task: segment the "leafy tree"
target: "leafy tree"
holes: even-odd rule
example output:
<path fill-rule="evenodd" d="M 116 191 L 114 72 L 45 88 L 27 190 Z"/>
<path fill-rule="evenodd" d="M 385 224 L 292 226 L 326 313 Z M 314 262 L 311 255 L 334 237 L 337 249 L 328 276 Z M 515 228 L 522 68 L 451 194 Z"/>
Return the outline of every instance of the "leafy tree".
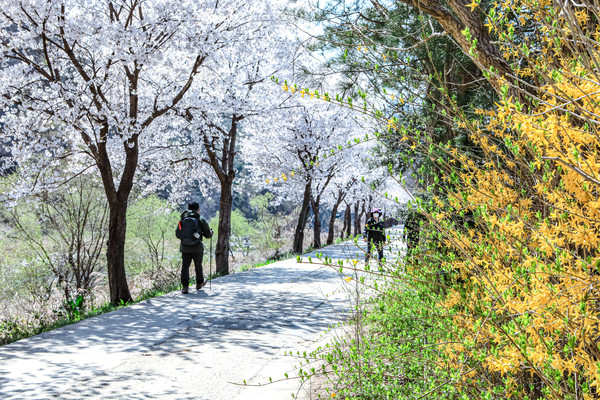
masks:
<path fill-rule="evenodd" d="M 93 297 L 93 290 L 101 274 L 99 259 L 105 250 L 105 242 L 108 231 L 108 207 L 99 198 L 101 191 L 98 183 L 85 177 L 79 177 L 72 181 L 70 191 L 42 191 L 20 201 L 19 205 L 11 209 L 12 223 L 16 229 L 16 237 L 30 249 L 31 255 L 25 258 L 40 260 L 49 272 L 42 277 L 45 281 L 41 286 L 47 286 L 51 292 L 55 287 L 62 292 L 64 302 L 72 301 L 80 295 L 81 299 Z"/>
<path fill-rule="evenodd" d="M 160 199 L 157 195 L 151 195 L 147 197 L 139 199 L 128 207 L 128 252 L 136 255 L 139 253 L 133 249 L 142 246 L 142 251 L 146 259 L 149 260 L 149 265 L 152 270 L 159 270 L 165 266 L 173 263 L 173 254 L 178 248 L 173 234 L 179 218 L 179 213 L 171 208 L 165 200 Z M 177 264 L 181 259 L 177 254 Z"/>
<path fill-rule="evenodd" d="M 489 108 L 497 98 L 492 87 L 470 55 L 462 52 L 448 32 L 432 17 L 427 18 L 418 8 L 400 1 L 386 3 L 384 8 L 380 3 L 356 2 L 331 2 L 318 11 L 299 13 L 300 17 L 323 26 L 324 31 L 312 45 L 315 50 L 324 51 L 329 57 L 323 66 L 308 71 L 316 83 L 320 83 L 321 78 L 333 74 L 340 76 L 339 90 L 355 104 L 367 107 L 376 107 L 386 120 L 396 120 L 402 128 L 401 132 L 390 131 L 387 123 L 380 124 L 378 128 L 382 133 L 379 137 L 380 144 L 374 151 L 373 161 L 384 167 L 391 166 L 396 173 L 411 174 L 420 171 L 415 183 L 425 191 L 438 171 L 437 159 L 446 155 L 434 147 L 423 152 L 419 146 L 412 146 L 401 138 L 406 134 L 412 137 L 420 134 L 422 142 L 450 143 L 466 152 L 477 152 L 465 129 L 455 122 L 462 112 L 471 113 L 475 107 Z"/>

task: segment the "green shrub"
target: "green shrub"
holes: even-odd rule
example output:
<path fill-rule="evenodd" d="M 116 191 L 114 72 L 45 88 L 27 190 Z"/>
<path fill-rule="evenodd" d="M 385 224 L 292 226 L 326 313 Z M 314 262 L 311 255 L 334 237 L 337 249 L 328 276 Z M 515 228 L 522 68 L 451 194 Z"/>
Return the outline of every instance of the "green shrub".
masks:
<path fill-rule="evenodd" d="M 151 195 L 134 202 L 128 209 L 127 219 L 126 264 L 129 272 L 136 274 L 152 269 L 158 269 L 166 265 L 171 266 L 178 263 L 179 240 L 175 236 L 175 231 L 180 214 L 164 200 L 155 195 Z"/>
<path fill-rule="evenodd" d="M 388 263 L 377 271 L 384 274 L 378 278 L 364 272 L 347 279 L 354 306 L 353 314 L 344 325 L 344 333 L 331 343 L 304 358 L 304 366 L 300 376 L 305 381 L 316 375 L 326 375 L 328 379 L 327 398 L 356 399 L 409 399 L 420 398 L 453 399 L 456 392 L 452 385 L 444 385 L 457 373 L 439 362 L 444 358 L 440 353 L 441 345 L 452 339 L 453 328 L 449 319 L 442 317 L 435 311 L 439 297 L 443 295 L 427 271 L 415 269 L 408 272 L 403 259 L 396 263 Z"/>

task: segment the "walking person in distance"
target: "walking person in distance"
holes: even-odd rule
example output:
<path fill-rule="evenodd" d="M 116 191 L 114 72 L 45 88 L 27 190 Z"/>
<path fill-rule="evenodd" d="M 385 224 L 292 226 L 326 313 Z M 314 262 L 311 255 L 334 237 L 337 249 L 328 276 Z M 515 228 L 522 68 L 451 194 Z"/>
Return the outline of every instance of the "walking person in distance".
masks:
<path fill-rule="evenodd" d="M 176 231 L 176 236 L 180 241 L 180 251 L 182 254 L 182 266 L 181 275 L 182 293 L 187 295 L 189 284 L 189 268 L 193 259 L 196 276 L 196 289 L 200 290 L 205 284 L 202 268 L 203 249 L 202 237 L 211 238 L 213 233 L 207 222 L 199 213 L 199 204 L 195 202 L 188 203 L 188 210 L 182 213 Z"/>
<path fill-rule="evenodd" d="M 383 260 L 383 248 L 385 240 L 385 234 L 383 222 L 380 220 L 381 214 L 381 210 L 377 208 L 372 210 L 370 218 L 367 221 L 365 225 L 364 237 L 367 244 L 367 252 L 365 257 L 365 261 L 367 264 L 371 256 L 371 252 L 376 249 L 379 261 Z"/>

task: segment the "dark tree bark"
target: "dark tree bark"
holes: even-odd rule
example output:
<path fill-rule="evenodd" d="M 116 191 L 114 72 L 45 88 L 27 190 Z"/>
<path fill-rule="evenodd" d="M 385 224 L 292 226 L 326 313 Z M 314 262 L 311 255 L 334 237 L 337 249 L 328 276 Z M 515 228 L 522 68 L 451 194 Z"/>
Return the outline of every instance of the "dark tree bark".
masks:
<path fill-rule="evenodd" d="M 134 136 L 124 143 L 124 150 L 126 155 L 125 164 L 118 189 L 115 185 L 109 156 L 106 147 L 106 142 L 101 142 L 91 148 L 95 149 L 96 162 L 101 176 L 109 207 L 109 228 L 107 244 L 107 268 L 111 303 L 115 304 L 131 302 L 132 298 L 127 283 L 124 259 L 126 231 L 126 216 L 129 196 L 132 188 L 139 155 L 138 134 Z M 108 122 L 104 122 L 99 136 L 106 138 L 109 130 Z"/>
<path fill-rule="evenodd" d="M 342 228 L 340 232 L 340 238 L 343 239 L 344 239 L 347 228 L 347 224 L 346 213 L 345 211 L 344 214 L 342 218 L 342 222 L 343 222 Z"/>
<path fill-rule="evenodd" d="M 337 198 L 332 210 L 331 216 L 329 222 L 329 227 L 328 236 L 326 240 L 326 244 L 329 245 L 333 244 L 335 232 L 334 233 L 336 215 L 340 204 L 341 204 L 344 199 L 347 193 L 339 189 Z"/>
<path fill-rule="evenodd" d="M 359 210 L 360 200 L 358 200 L 354 205 L 354 236 L 358 236 L 360 233 L 361 229 Z"/>
<path fill-rule="evenodd" d="M 335 232 L 334 233 L 336 215 L 338 210 L 339 204 L 335 204 L 332 210 L 328 225 L 328 235 L 326 240 L 326 244 L 329 245 L 333 244 Z"/>
<path fill-rule="evenodd" d="M 107 243 L 107 255 L 108 273 L 110 297 L 112 303 L 115 304 L 131 302 L 132 298 L 128 287 L 125 270 L 124 262 L 126 227 L 126 221 L 127 201 L 110 206 L 109 229 L 109 235 Z"/>
<path fill-rule="evenodd" d="M 295 232 L 293 244 L 293 252 L 297 254 L 301 254 L 303 249 L 304 231 L 307 222 L 310 209 L 311 187 L 311 181 L 309 180 L 306 184 L 304 192 L 302 205 Z"/>
<path fill-rule="evenodd" d="M 319 210 L 320 210 L 320 201 L 322 196 L 332 179 L 336 172 L 336 168 L 332 167 L 328 171 L 325 181 L 321 181 L 319 185 L 315 185 L 315 189 L 313 193 L 311 193 L 310 199 L 315 221 L 314 223 L 313 236 L 313 247 L 318 248 L 322 247 L 321 238 L 321 218 Z"/>
<path fill-rule="evenodd" d="M 366 205 L 365 207 L 366 202 L 363 198 L 362 203 L 362 205 L 360 213 L 359 220 L 362 220 L 363 216 L 366 216 Z M 366 219 L 365 217 L 365 221 L 363 225 L 364 227 L 366 224 Z"/>
<path fill-rule="evenodd" d="M 233 197 L 232 194 L 232 182 L 228 179 L 221 183 L 221 194 L 219 208 L 218 235 L 215 250 L 216 273 L 220 275 L 229 275 L 229 269 L 230 238 L 231 234 L 231 217 Z"/>
<path fill-rule="evenodd" d="M 346 207 L 344 217 L 344 225 L 346 229 L 345 233 L 345 237 L 347 238 L 351 236 L 351 230 L 352 226 L 351 219 L 351 208 L 350 204 L 346 203 Z"/>
<path fill-rule="evenodd" d="M 231 218 L 233 198 L 232 188 L 236 173 L 234 162 L 236 151 L 237 129 L 239 122 L 245 117 L 241 116 L 233 115 L 231 119 L 231 123 L 229 131 L 225 131 L 221 128 L 211 124 L 211 128 L 219 131 L 219 135 L 212 135 L 206 132 L 203 135 L 204 146 L 207 152 L 208 157 L 205 161 L 213 168 L 219 180 L 221 187 L 221 194 L 219 208 L 218 234 L 215 252 L 216 273 L 220 275 L 229 275 L 229 260 L 231 228 Z M 218 155 L 219 149 L 221 154 Z"/>
<path fill-rule="evenodd" d="M 320 217 L 321 219 L 319 208 L 320 210 L 319 197 L 318 195 L 317 199 L 311 197 L 311 206 L 313 213 L 314 217 L 313 236 L 313 248 L 317 249 L 318 248 L 322 247 L 321 240 L 320 235 L 321 237 L 321 222 Z"/>

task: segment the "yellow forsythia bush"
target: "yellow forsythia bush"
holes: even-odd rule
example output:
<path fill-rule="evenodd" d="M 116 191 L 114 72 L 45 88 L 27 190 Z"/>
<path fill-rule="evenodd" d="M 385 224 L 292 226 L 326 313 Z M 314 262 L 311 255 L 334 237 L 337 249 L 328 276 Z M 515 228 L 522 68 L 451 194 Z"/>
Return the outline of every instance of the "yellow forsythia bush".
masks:
<path fill-rule="evenodd" d="M 443 307 L 450 310 L 458 332 L 456 340 L 444 345 L 451 367 L 460 371 L 457 384 L 480 392 L 482 398 L 600 399 L 600 175 L 600 50 L 595 16 L 581 8 L 561 13 L 557 2 L 518 1 L 509 4 L 511 10 L 521 10 L 521 23 L 539 27 L 537 35 L 523 36 L 518 45 L 505 36 L 504 54 L 509 61 L 517 57 L 525 58 L 524 67 L 515 69 L 515 76 L 533 83 L 521 85 L 521 98 L 507 97 L 492 111 L 480 111 L 481 121 L 471 129 L 471 139 L 482 150 L 473 157 L 453 152 L 452 173 L 446 175 L 447 197 L 438 201 L 440 208 L 433 218 L 442 223 L 449 259 L 443 267 L 461 276 L 450 290 Z M 491 23 L 498 32 L 507 32 L 507 23 L 497 16 Z"/>

